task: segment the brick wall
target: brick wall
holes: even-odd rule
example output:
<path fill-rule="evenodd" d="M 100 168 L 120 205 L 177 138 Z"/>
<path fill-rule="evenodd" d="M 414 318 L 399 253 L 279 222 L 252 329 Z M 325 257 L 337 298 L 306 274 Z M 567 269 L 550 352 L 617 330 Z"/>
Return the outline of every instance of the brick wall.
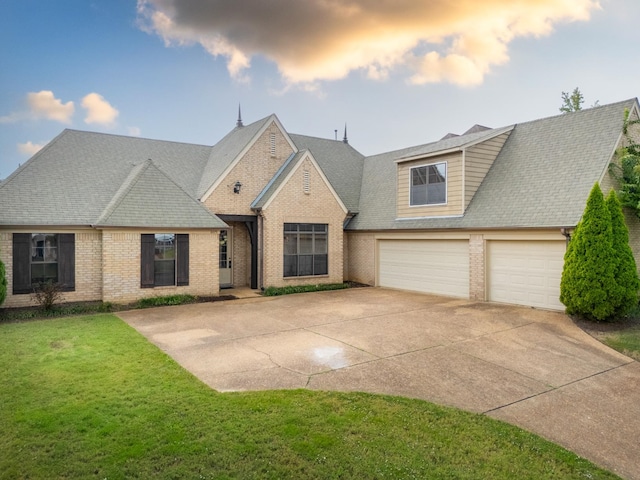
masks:
<path fill-rule="evenodd" d="M 479 234 L 471 234 L 469 240 L 469 296 L 470 300 L 485 301 L 485 243 L 483 235 Z"/>
<path fill-rule="evenodd" d="M 102 296 L 102 267 L 101 262 L 102 244 L 101 231 L 63 231 L 39 229 L 37 232 L 21 232 L 26 233 L 75 233 L 75 260 L 76 264 L 75 291 L 63 293 L 63 301 L 69 302 L 101 300 Z M 35 305 L 30 294 L 13 295 L 13 231 L 1 231 L 0 236 L 0 256 L 6 268 L 7 288 L 7 297 L 2 307 L 19 307 Z"/>
<path fill-rule="evenodd" d="M 208 198 L 204 199 L 204 204 L 213 212 L 217 214 L 256 215 L 250 208 L 250 205 L 268 183 L 292 152 L 291 147 L 276 124 L 272 122 L 239 162 L 221 182 Z M 233 192 L 236 181 L 241 181 L 242 186 L 239 195 Z M 271 153 L 271 134 L 275 134 L 275 157 Z"/>
<path fill-rule="evenodd" d="M 348 238 L 347 266 L 345 270 L 347 271 L 346 279 L 348 280 L 371 285 L 375 285 L 375 241 L 373 233 L 348 232 L 346 235 Z"/>
<path fill-rule="evenodd" d="M 263 211 L 263 247 L 264 257 L 263 286 L 278 286 L 327 283 L 339 283 L 343 281 L 343 224 L 346 214 L 311 161 L 307 158 L 299 164 L 288 181 L 273 200 Z M 284 223 L 319 223 L 328 225 L 328 275 L 318 276 L 283 278 L 283 233 Z M 305 194 L 305 171 L 308 172 L 308 192 Z"/>
<path fill-rule="evenodd" d="M 201 231 L 175 232 L 176 233 L 189 233 L 189 259 L 190 269 L 188 286 L 171 286 L 151 288 L 140 288 L 140 272 L 141 234 L 155 232 L 131 231 L 103 231 L 103 255 L 102 259 L 103 277 L 103 300 L 123 304 L 140 298 L 178 294 L 190 294 L 204 296 L 216 296 L 219 292 L 218 259 L 219 231 Z"/>

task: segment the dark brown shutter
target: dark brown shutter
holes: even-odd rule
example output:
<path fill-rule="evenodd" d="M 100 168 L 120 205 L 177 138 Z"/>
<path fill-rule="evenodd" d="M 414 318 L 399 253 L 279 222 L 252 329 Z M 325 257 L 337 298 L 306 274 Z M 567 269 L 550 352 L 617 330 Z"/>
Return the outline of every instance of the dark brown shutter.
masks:
<path fill-rule="evenodd" d="M 58 281 L 63 291 L 75 291 L 75 234 L 58 234 Z"/>
<path fill-rule="evenodd" d="M 141 288 L 154 288 L 154 266 L 155 244 L 155 234 L 141 234 Z"/>
<path fill-rule="evenodd" d="M 189 285 L 189 234 L 176 234 L 177 255 L 176 253 L 177 261 L 177 286 L 184 286 Z"/>
<path fill-rule="evenodd" d="M 23 294 L 32 292 L 30 277 L 30 258 L 31 234 L 27 233 L 13 233 L 13 294 Z"/>

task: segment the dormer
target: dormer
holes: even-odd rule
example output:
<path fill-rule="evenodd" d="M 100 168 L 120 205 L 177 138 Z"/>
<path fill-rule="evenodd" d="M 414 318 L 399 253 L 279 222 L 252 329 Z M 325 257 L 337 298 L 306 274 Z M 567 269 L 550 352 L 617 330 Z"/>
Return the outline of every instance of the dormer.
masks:
<path fill-rule="evenodd" d="M 460 136 L 448 135 L 440 141 L 419 147 L 405 156 L 396 160 L 397 168 L 397 218 L 420 218 L 462 216 L 510 134 L 514 126 L 500 129 L 487 129 L 483 127 L 476 126 Z"/>

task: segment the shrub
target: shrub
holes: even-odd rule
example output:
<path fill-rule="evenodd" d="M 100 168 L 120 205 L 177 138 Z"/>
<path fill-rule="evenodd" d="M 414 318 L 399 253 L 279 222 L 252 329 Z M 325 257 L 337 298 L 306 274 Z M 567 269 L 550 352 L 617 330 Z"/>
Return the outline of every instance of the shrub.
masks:
<path fill-rule="evenodd" d="M 47 282 L 35 284 L 32 296 L 33 299 L 43 310 L 48 311 L 52 309 L 55 303 L 62 301 L 64 297 L 62 293 L 62 288 L 60 284 L 52 281 L 47 281 Z"/>
<path fill-rule="evenodd" d="M 566 312 L 598 320 L 610 319 L 617 311 L 616 296 L 617 284 L 614 277 L 615 254 L 613 248 L 611 216 L 607 207 L 600 186 L 596 183 L 592 189 L 582 218 L 575 230 L 565 255 L 564 269 L 562 275 L 560 300 L 566 307 Z"/>
<path fill-rule="evenodd" d="M 0 304 L 1 306 L 4 302 L 6 298 L 7 289 L 6 272 L 4 264 L 0 259 Z"/>
<path fill-rule="evenodd" d="M 349 288 L 349 284 L 345 283 L 340 283 L 336 284 L 328 284 L 306 285 L 279 287 L 267 287 L 262 294 L 265 296 L 277 296 L 290 294 L 320 291 L 344 289 Z"/>
<path fill-rule="evenodd" d="M 611 216 L 612 228 L 612 245 L 614 253 L 614 277 L 617 287 L 612 300 L 615 306 L 615 316 L 623 316 L 630 312 L 638 304 L 638 291 L 640 288 L 640 281 L 638 277 L 636 263 L 631 249 L 629 243 L 629 233 L 627 228 L 622 210 L 621 204 L 615 192 L 612 189 L 606 200 L 606 205 Z"/>
<path fill-rule="evenodd" d="M 138 300 L 136 303 L 137 308 L 145 308 L 163 306 L 178 305 L 188 303 L 192 303 L 196 300 L 195 296 L 187 294 L 176 294 L 176 295 L 156 297 L 151 297 Z"/>

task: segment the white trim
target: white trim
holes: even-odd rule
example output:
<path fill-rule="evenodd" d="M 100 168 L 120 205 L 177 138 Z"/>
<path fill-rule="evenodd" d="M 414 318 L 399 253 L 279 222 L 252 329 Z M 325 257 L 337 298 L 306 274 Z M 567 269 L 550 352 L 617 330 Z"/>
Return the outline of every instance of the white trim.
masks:
<path fill-rule="evenodd" d="M 348 210 L 326 177 L 310 151 L 306 151 L 301 156 L 296 164 L 282 181 L 275 191 L 270 196 L 266 203 L 263 205 L 262 210 L 266 210 L 274 199 L 278 196 L 280 192 L 300 167 L 305 159 L 309 159 L 314 167 L 321 177 L 324 182 L 327 186 L 343 211 L 347 214 Z"/>
<path fill-rule="evenodd" d="M 249 150 L 256 142 L 259 137 L 274 123 L 281 132 L 283 136 L 288 142 L 294 153 L 298 153 L 298 149 L 291 139 L 281 123 L 275 114 L 272 114 L 265 123 L 234 159 L 220 175 L 206 191 L 200 200 L 203 204 L 208 198 L 230 173 L 235 166 L 242 160 Z"/>
<path fill-rule="evenodd" d="M 448 177 L 449 173 L 448 164 L 448 160 L 418 165 L 413 166 L 409 167 L 408 182 L 409 180 L 409 193 L 408 204 L 409 208 L 419 208 L 439 206 L 448 205 Z M 443 163 L 445 166 L 445 201 L 441 203 L 435 203 L 417 204 L 413 205 L 411 202 L 412 182 L 412 170 L 416 168 L 427 167 L 434 165 L 438 165 Z M 428 180 L 428 170 L 427 172 L 427 182 Z"/>
<path fill-rule="evenodd" d="M 446 215 L 448 216 L 440 215 L 428 216 L 414 217 L 410 217 L 396 218 L 395 221 L 419 220 L 428 219 L 440 219 L 457 218 L 461 218 L 465 215 L 461 214 L 456 214 L 458 215 Z M 451 227 L 446 227 L 449 228 Z"/>
<path fill-rule="evenodd" d="M 466 143 L 458 147 L 455 147 L 443 150 L 420 154 L 415 154 L 408 157 L 402 157 L 396 160 L 395 163 L 402 163 L 441 155 L 458 152 L 492 139 L 514 129 L 516 125 L 513 125 L 496 130 L 493 134 L 482 137 L 471 142 Z"/>

